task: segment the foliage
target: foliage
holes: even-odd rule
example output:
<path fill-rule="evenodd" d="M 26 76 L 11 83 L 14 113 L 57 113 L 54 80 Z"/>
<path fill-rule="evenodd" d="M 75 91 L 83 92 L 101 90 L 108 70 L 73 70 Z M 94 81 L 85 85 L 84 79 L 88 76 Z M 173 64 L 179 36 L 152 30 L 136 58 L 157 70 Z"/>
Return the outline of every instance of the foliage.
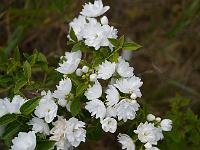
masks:
<path fill-rule="evenodd" d="M 188 150 L 197 150 L 200 143 L 199 139 L 200 137 L 200 122 L 199 118 L 192 110 L 188 108 L 189 103 L 190 105 L 190 100 L 186 98 L 179 96 L 177 96 L 171 100 L 171 110 L 167 113 L 167 117 L 171 118 L 173 121 L 173 129 L 171 133 L 164 136 L 166 136 L 166 140 L 162 142 L 161 147 L 161 149 L 170 149 L 177 150 L 181 149 Z"/>

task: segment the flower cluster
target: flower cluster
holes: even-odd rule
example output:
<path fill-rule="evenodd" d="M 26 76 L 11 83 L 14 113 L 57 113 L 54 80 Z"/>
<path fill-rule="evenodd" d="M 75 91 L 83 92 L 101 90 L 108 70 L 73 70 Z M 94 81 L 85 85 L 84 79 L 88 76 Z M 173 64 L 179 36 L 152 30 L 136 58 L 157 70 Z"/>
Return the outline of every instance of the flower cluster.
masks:
<path fill-rule="evenodd" d="M 113 47 L 111 43 L 108 40 L 108 38 L 117 38 L 117 31 L 113 26 L 109 26 L 108 24 L 108 20 L 106 16 L 103 16 L 100 20 L 102 21 L 98 22 L 98 20 L 94 17 L 98 17 L 104 14 L 109 8 L 111 7 L 107 6 L 104 7 L 101 0 L 95 0 L 94 4 L 88 3 L 90 4 L 86 4 L 78 17 L 76 18 L 69 24 L 70 26 L 74 31 L 79 41 L 80 40 L 84 40 L 85 44 L 89 46 L 94 47 L 96 51 L 97 50 L 102 46 L 108 46 L 111 48 Z"/>
<path fill-rule="evenodd" d="M 92 125 L 94 120 L 101 124 L 102 131 L 113 133 L 117 132 L 119 124 L 125 124 L 129 121 L 134 122 L 137 118 L 138 113 L 140 106 L 138 99 L 143 96 L 140 89 L 143 83 L 140 78 L 135 75 L 134 70 L 126 60 L 119 56 L 118 50 L 131 45 L 124 42 L 124 36 L 117 40 L 117 29 L 110 25 L 107 16 L 100 17 L 111 7 L 103 5 L 101 0 L 96 0 L 92 3 L 85 4 L 79 16 L 70 23 L 70 33 L 68 37 L 70 41 L 76 48 L 69 52 L 65 52 L 64 56 L 61 56 L 59 65 L 56 71 L 62 75 L 61 79 L 56 87 L 53 91 L 42 91 L 39 100 L 27 100 L 18 95 L 14 96 L 12 100 L 5 98 L 0 100 L 0 118 L 9 114 L 15 114 L 17 119 L 20 114 L 27 119 L 26 123 L 29 131 L 25 132 L 19 132 L 17 136 L 12 140 L 11 150 L 33 150 L 38 146 L 36 140 L 41 139 L 50 142 L 55 142 L 51 148 L 55 147 L 59 150 L 67 150 L 80 145 L 80 143 L 86 141 L 86 133 Z M 153 115 L 149 114 L 144 122 L 139 124 L 134 132 L 135 137 L 133 138 L 126 134 L 118 134 L 118 140 L 122 145 L 122 149 L 133 150 L 138 146 L 134 144 L 138 140 L 143 144 L 147 150 L 156 150 L 157 142 L 164 138 L 163 131 L 171 131 L 172 127 L 172 120 L 157 118 Z M 134 50 L 137 45 L 134 42 Z M 86 48 L 87 52 L 81 48 Z M 30 107 L 27 109 L 24 107 Z"/>
<path fill-rule="evenodd" d="M 54 126 L 50 132 L 54 135 L 50 137 L 51 140 L 55 140 L 56 142 L 57 149 L 63 150 L 61 149 L 67 149 L 74 146 L 75 147 L 77 147 L 81 142 L 85 142 L 86 132 L 85 128 L 84 130 L 85 124 L 85 123 L 81 121 L 77 121 L 79 120 L 75 118 L 69 118 L 71 119 L 67 120 L 62 117 L 58 116 L 58 120 L 52 124 L 54 125 Z"/>
<path fill-rule="evenodd" d="M 172 127 L 172 121 L 169 119 L 163 119 L 162 121 L 160 117 L 155 118 L 157 117 L 153 116 L 155 115 L 149 114 L 147 116 L 147 120 L 150 122 L 141 123 L 139 124 L 136 130 L 134 130 L 134 133 L 138 136 L 134 139 L 125 134 L 119 134 L 118 137 L 118 142 L 122 144 L 122 148 L 125 149 L 130 150 L 134 150 L 135 148 L 135 143 L 138 139 L 141 143 L 143 143 L 146 150 L 160 150 L 154 146 L 158 144 L 156 143 L 164 138 L 163 133 L 163 131 L 171 131 Z"/>

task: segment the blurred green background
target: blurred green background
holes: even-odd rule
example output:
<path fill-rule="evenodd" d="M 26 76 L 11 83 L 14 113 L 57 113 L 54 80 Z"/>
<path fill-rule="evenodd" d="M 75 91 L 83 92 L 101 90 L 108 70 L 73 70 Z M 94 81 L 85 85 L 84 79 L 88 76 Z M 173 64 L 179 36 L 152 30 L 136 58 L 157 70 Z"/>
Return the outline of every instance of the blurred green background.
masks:
<path fill-rule="evenodd" d="M 186 99 L 190 99 L 189 105 L 184 105 L 186 109 L 191 108 L 198 116 L 200 111 L 200 58 L 200 0 L 104 0 L 104 3 L 112 7 L 107 13 L 111 25 L 115 26 L 119 31 L 119 35 L 124 34 L 127 40 L 131 40 L 143 45 L 143 48 L 130 55 L 130 61 L 135 70 L 136 75 L 140 76 L 144 82 L 142 89 L 143 97 L 141 101 L 147 105 L 150 111 L 155 113 L 157 116 L 161 116 L 171 109 L 170 104 L 175 99 L 182 101 Z M 68 49 L 67 44 L 68 23 L 79 14 L 83 4 L 89 1 L 83 0 L 0 0 L 0 63 L 4 62 L 7 58 L 13 54 L 13 51 L 18 45 L 21 52 L 32 53 L 34 49 L 37 49 L 45 55 L 49 62 L 50 66 L 57 66 L 59 58 Z M 96 142 L 91 146 L 83 145 L 83 149 L 107 150 L 119 148 L 113 138 L 108 135 L 103 140 Z M 4 96 L 7 91 L 0 89 L 0 97 Z M 183 134 L 182 140 L 189 135 Z M 189 144 L 200 144 L 193 141 Z M 184 149 L 190 149 L 188 144 Z M 195 121 L 193 124 L 198 125 Z"/>

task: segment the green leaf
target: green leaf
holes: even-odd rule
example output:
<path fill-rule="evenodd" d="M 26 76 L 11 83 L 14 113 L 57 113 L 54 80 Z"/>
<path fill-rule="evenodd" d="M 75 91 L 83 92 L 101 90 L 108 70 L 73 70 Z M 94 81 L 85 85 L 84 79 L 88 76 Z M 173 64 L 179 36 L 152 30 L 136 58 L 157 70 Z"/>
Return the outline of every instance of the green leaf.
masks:
<path fill-rule="evenodd" d="M 14 52 L 14 58 L 15 62 L 19 62 L 20 64 L 20 55 L 19 48 L 17 47 Z"/>
<path fill-rule="evenodd" d="M 9 84 L 9 82 L 12 82 L 12 77 L 8 76 L 6 76 L 2 75 L 1 77 L 0 75 L 0 86 L 3 86 Z"/>
<path fill-rule="evenodd" d="M 46 58 L 42 53 L 38 53 L 38 56 L 37 60 L 38 62 L 37 63 L 40 67 L 41 68 L 45 71 L 49 70 L 48 69 L 48 62 Z"/>
<path fill-rule="evenodd" d="M 79 42 L 75 44 L 72 48 L 72 51 L 78 51 L 79 50 L 83 52 L 87 52 L 91 50 L 90 49 L 89 47 L 85 45 L 83 41 L 79 41 Z"/>
<path fill-rule="evenodd" d="M 4 125 L 12 122 L 16 120 L 17 118 L 15 114 L 7 114 L 3 116 L 0 118 L 0 125 Z"/>
<path fill-rule="evenodd" d="M 28 61 L 25 61 L 24 65 L 23 66 L 24 73 L 25 77 L 29 80 L 31 76 L 31 66 Z"/>
<path fill-rule="evenodd" d="M 37 61 L 48 63 L 46 57 L 45 58 L 44 54 L 40 53 L 38 53 Z"/>
<path fill-rule="evenodd" d="M 28 61 L 32 67 L 36 62 L 36 60 L 38 56 L 38 51 L 36 50 L 34 50 L 34 54 L 33 54 L 30 56 L 24 56 L 29 58 L 27 58 L 28 60 Z M 25 52 L 24 55 L 26 55 Z"/>
<path fill-rule="evenodd" d="M 77 97 L 83 94 L 87 88 L 89 86 L 85 83 L 82 83 L 81 85 L 80 83 L 76 89 L 76 95 Z"/>
<path fill-rule="evenodd" d="M 101 125 L 99 122 L 97 124 L 96 122 L 96 126 L 88 127 L 87 130 L 87 135 L 88 139 L 95 140 L 95 141 L 100 139 L 102 135 L 103 132 L 102 131 Z"/>
<path fill-rule="evenodd" d="M 108 38 L 109 42 L 115 47 L 118 48 L 120 46 L 120 42 L 116 39 L 112 38 Z"/>
<path fill-rule="evenodd" d="M 53 148 L 54 144 L 55 146 L 55 141 L 49 140 L 45 140 L 43 141 L 38 141 L 37 143 L 36 150 L 48 150 L 52 148 Z"/>
<path fill-rule="evenodd" d="M 11 123 L 7 125 L 5 130 L 2 136 L 2 138 L 6 144 L 6 145 L 10 146 L 11 142 L 11 141 L 15 135 L 19 132 L 21 128 L 21 124 L 17 123 L 19 122 L 14 122 L 12 123 Z"/>
<path fill-rule="evenodd" d="M 27 81 L 25 78 L 21 78 L 21 79 L 17 81 L 15 85 L 14 92 L 15 94 L 19 92 L 20 89 L 26 85 Z"/>
<path fill-rule="evenodd" d="M 142 47 L 142 46 L 134 42 L 130 42 L 128 43 L 124 43 L 123 47 L 121 48 L 124 50 L 129 50 L 133 51 L 138 49 Z"/>
<path fill-rule="evenodd" d="M 42 97 L 36 97 L 34 98 L 30 100 L 29 100 L 21 106 L 20 111 L 22 114 L 27 115 L 28 115 L 33 112 L 36 107 L 37 107 L 39 102 L 41 98 Z"/>
<path fill-rule="evenodd" d="M 79 98 L 75 98 L 72 102 L 70 108 L 70 110 L 72 114 L 74 117 L 80 112 L 81 108 L 80 99 Z"/>
<path fill-rule="evenodd" d="M 121 48 L 124 44 L 124 35 L 120 37 L 119 41 L 119 45 Z"/>
<path fill-rule="evenodd" d="M 19 63 L 13 60 L 11 60 L 11 61 L 8 65 L 7 74 L 9 74 L 17 70 L 17 68 L 19 65 Z"/>
<path fill-rule="evenodd" d="M 78 41 L 78 40 L 72 27 L 70 30 L 70 34 L 69 34 L 71 39 L 74 41 Z"/>

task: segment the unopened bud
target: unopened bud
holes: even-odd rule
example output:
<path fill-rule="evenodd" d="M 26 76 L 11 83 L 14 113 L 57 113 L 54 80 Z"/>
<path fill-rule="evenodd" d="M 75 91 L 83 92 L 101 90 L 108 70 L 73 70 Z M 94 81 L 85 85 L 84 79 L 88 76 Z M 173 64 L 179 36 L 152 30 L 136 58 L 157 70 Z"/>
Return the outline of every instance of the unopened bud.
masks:
<path fill-rule="evenodd" d="M 104 25 L 108 25 L 108 18 L 105 16 L 104 15 L 101 19 L 101 24 Z"/>

